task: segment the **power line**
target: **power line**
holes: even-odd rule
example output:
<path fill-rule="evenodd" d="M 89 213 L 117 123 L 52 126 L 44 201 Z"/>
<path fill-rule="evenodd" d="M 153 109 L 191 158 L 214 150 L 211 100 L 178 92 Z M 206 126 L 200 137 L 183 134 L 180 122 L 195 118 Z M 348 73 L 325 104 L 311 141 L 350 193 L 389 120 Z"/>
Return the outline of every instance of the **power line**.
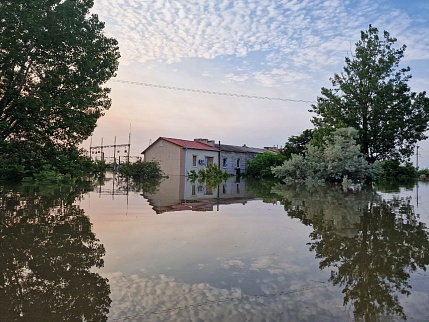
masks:
<path fill-rule="evenodd" d="M 204 94 L 216 95 L 236 97 L 252 99 L 272 100 L 281 101 L 293 102 L 308 103 L 317 103 L 314 101 L 302 100 L 298 99 L 282 98 L 263 96 L 241 94 L 222 92 L 211 91 L 195 89 L 178 87 L 170 86 L 155 84 L 148 83 L 138 82 L 123 80 L 112 80 L 110 81 L 121 83 L 136 85 L 157 88 L 172 90 L 191 92 L 195 93 Z"/>

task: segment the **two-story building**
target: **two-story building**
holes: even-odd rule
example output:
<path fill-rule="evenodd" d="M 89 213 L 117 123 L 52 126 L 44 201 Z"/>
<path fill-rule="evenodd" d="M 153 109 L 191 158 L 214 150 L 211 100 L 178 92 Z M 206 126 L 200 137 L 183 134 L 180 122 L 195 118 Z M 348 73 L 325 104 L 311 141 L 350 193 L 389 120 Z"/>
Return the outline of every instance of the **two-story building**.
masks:
<path fill-rule="evenodd" d="M 246 172 L 247 164 L 252 159 L 258 154 L 262 153 L 267 152 L 265 149 L 249 147 L 244 144 L 243 146 L 228 145 L 219 143 L 215 143 L 215 141 L 206 139 L 194 139 L 196 141 L 208 144 L 215 148 L 219 150 L 220 157 L 219 158 L 220 169 L 230 174 L 234 175 L 238 175 Z"/>
<path fill-rule="evenodd" d="M 192 170 L 198 171 L 199 169 L 207 167 L 210 164 L 219 164 L 219 150 L 211 145 L 197 141 L 191 141 L 172 138 L 160 137 L 142 152 L 145 161 L 158 161 L 162 170 L 165 174 L 170 176 L 175 175 L 187 175 Z"/>
<path fill-rule="evenodd" d="M 246 172 L 247 163 L 257 155 L 268 151 L 264 149 L 249 147 L 245 145 L 241 146 L 228 145 L 217 143 L 213 140 L 199 138 L 192 141 L 172 138 L 160 137 L 152 144 L 142 152 L 145 161 L 152 161 L 154 160 L 159 162 L 162 170 L 166 175 L 186 175 L 192 170 L 198 171 L 199 169 L 204 168 L 211 164 L 219 165 L 220 169 L 232 175 L 239 175 Z"/>

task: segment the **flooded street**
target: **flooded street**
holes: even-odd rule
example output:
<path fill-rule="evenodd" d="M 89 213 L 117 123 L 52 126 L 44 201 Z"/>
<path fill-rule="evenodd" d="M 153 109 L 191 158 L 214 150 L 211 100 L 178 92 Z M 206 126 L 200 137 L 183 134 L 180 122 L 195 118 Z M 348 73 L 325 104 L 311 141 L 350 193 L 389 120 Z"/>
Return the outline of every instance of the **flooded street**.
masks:
<path fill-rule="evenodd" d="M 2 263 L 4 275 L 1 308 L 2 321 L 44 321 L 77 320 L 100 321 L 107 317 L 108 321 L 361 321 L 429 321 L 429 274 L 425 271 L 429 264 L 429 185 L 422 183 L 412 188 L 393 192 L 372 189 L 345 192 L 340 188 L 295 189 L 264 182 L 228 181 L 216 187 L 187 181 L 182 177 L 172 177 L 155 186 L 131 184 L 115 177 L 85 190 L 40 192 L 27 187 L 18 192 L 3 188 L 2 205 Z"/>

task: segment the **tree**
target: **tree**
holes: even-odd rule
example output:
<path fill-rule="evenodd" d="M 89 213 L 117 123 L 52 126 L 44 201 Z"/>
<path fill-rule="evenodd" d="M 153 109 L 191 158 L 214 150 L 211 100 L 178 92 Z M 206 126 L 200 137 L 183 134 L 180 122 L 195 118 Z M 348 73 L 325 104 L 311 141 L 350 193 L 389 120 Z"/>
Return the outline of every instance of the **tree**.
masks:
<path fill-rule="evenodd" d="M 308 189 L 279 185 L 271 191 L 282 197 L 282 201 L 289 216 L 301 220 L 303 224 L 310 226 L 314 229 L 309 236 L 311 240 L 308 244 L 310 249 L 320 261 L 319 268 L 331 270 L 330 282 L 334 285 L 341 287 L 344 295 L 344 306 L 352 304 L 356 321 L 377 321 L 407 319 L 406 315 L 399 299 L 399 294 L 410 295 L 412 290 L 409 282 L 411 274 L 420 270 L 425 271 L 428 264 L 429 238 L 425 223 L 419 221 L 419 216 L 410 202 L 410 197 L 395 197 L 391 200 L 369 188 L 362 191 L 344 191 L 338 187 L 328 187 Z M 391 319 L 385 318 L 390 315 Z"/>
<path fill-rule="evenodd" d="M 286 142 L 284 147 L 281 152 L 285 157 L 286 155 L 286 159 L 290 159 L 292 156 L 292 154 L 303 154 L 305 150 L 307 144 L 312 140 L 313 136 L 313 130 L 309 129 L 305 129 L 299 136 L 292 136 L 288 138 L 288 142 Z"/>
<path fill-rule="evenodd" d="M 362 155 L 356 142 L 357 130 L 352 127 L 338 129 L 325 139 L 323 147 L 317 147 L 308 143 L 303 155 L 292 155 L 291 159 L 285 161 L 282 165 L 271 168 L 275 177 L 282 179 L 287 183 L 323 184 L 329 182 L 340 182 L 345 179 L 361 183 L 373 177 L 374 173 L 374 167 L 369 164 Z"/>
<path fill-rule="evenodd" d="M 384 31 L 383 37 L 378 36 L 378 30 L 370 25 L 368 31 L 361 31 L 361 40 L 356 43 L 355 53 L 345 58 L 346 65 L 341 74 L 335 74 L 331 81 L 334 89 L 322 88 L 321 92 L 322 96 L 317 98 L 317 104 L 313 105 L 311 111 L 317 114 L 312 120 L 313 124 L 318 128 L 326 128 L 355 127 L 359 132 L 358 142 L 361 147 L 361 151 L 370 163 L 380 160 L 392 160 L 405 161 L 412 155 L 417 142 L 426 138 L 424 132 L 428 129 L 429 113 L 429 99 L 424 92 L 416 93 L 411 91 L 407 84 L 411 77 L 409 67 L 399 68 L 399 62 L 404 55 L 405 45 L 397 49 L 393 47 L 397 40 Z"/>
<path fill-rule="evenodd" d="M 5 0 L 0 3 L 0 132 L 0 148 L 6 160 L 16 158 L 15 162 L 25 164 L 28 159 L 39 158 L 33 164 L 41 163 L 45 160 L 52 164 L 59 158 L 76 154 L 76 146 L 91 135 L 98 119 L 112 103 L 108 96 L 110 89 L 101 86 L 114 75 L 118 66 L 119 54 L 117 40 L 103 36 L 104 23 L 98 20 L 97 15 L 88 13 L 93 4 L 93 0 Z"/>
<path fill-rule="evenodd" d="M 247 167 L 246 171 L 246 175 L 250 177 L 261 178 L 273 178 L 273 175 L 271 171 L 271 167 L 281 165 L 286 159 L 284 155 L 282 154 L 268 152 L 264 152 L 264 153 L 256 155 L 253 159 L 249 161 Z"/>

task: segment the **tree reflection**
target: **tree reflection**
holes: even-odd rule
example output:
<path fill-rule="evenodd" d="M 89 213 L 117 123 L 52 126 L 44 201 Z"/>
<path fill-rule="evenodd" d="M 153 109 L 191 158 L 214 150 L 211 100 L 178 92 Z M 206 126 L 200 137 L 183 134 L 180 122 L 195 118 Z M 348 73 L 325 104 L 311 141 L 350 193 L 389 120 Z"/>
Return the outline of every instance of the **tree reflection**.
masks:
<path fill-rule="evenodd" d="M 108 280 L 91 271 L 92 267 L 102 267 L 105 250 L 103 246 L 91 231 L 91 223 L 83 210 L 73 203 L 83 192 L 82 188 L 65 186 L 54 189 L 28 187 L 19 189 L 2 187 L 0 194 L 0 232 L 1 236 L 0 253 L 0 321 L 106 321 L 111 302 Z"/>
<path fill-rule="evenodd" d="M 272 191 L 282 196 L 286 211 L 291 217 L 298 218 L 305 224 L 313 227 L 309 244 L 310 248 L 320 260 L 319 269 L 332 268 L 330 280 L 333 284 L 343 287 L 344 305 L 353 304 L 356 320 L 377 321 L 381 315 L 396 315 L 406 320 L 406 316 L 398 298 L 400 294 L 409 295 L 411 287 L 408 281 L 411 273 L 419 269 L 425 270 L 429 262 L 429 236 L 425 224 L 419 221 L 419 216 L 415 214 L 409 198 L 396 198 L 385 200 L 373 190 L 355 192 L 351 191 L 345 192 L 338 188 L 323 188 L 308 190 L 289 188 L 277 185 Z"/>

